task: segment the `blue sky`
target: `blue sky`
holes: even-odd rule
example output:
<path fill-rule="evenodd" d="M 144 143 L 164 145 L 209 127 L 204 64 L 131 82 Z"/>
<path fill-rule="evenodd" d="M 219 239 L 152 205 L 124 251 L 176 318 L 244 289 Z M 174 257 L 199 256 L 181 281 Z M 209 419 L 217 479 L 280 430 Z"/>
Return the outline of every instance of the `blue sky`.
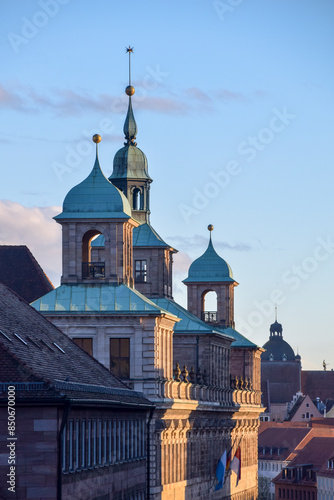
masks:
<path fill-rule="evenodd" d="M 122 129 L 125 115 L 128 62 L 124 47 L 133 45 L 132 80 L 136 89 L 133 104 L 138 127 L 137 144 L 148 157 L 150 175 L 154 180 L 151 191 L 152 224 L 162 237 L 180 250 L 175 259 L 175 299 L 186 305 L 186 287 L 181 283 L 192 260 L 204 252 L 208 239 L 207 224 L 214 224 L 213 240 L 217 250 L 229 263 L 240 286 L 236 289 L 236 326 L 260 346 L 267 340 L 276 302 L 284 337 L 301 356 L 304 369 L 321 369 L 323 358 L 334 368 L 334 344 L 330 313 L 334 296 L 333 163 L 334 55 L 334 3 L 330 0 L 283 0 L 261 1 L 232 0 L 136 1 L 19 0 L 3 3 L 0 22 L 1 44 L 0 106 L 1 110 L 0 146 L 3 176 L 0 185 L 0 244 L 27 244 L 56 286 L 61 273 L 60 228 L 53 220 L 68 190 L 86 177 L 95 161 L 90 137 L 97 131 L 103 136 L 99 154 L 102 168 L 107 177 L 111 174 L 113 156 L 123 143 Z"/>

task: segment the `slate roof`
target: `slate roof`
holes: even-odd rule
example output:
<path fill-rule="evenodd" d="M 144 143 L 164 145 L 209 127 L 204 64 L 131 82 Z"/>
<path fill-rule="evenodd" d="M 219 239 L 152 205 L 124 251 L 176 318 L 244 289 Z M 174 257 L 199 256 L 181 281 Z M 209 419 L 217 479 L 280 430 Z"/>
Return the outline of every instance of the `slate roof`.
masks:
<path fill-rule="evenodd" d="M 52 290 L 54 287 L 26 245 L 0 245 L 0 283 L 4 284 L 13 290 L 28 303 L 33 301 Z"/>
<path fill-rule="evenodd" d="M 252 347 L 254 348 L 258 347 L 241 334 L 235 330 L 229 327 L 224 329 L 215 328 L 201 320 L 177 303 L 173 300 L 163 297 L 159 297 L 157 298 L 150 298 L 154 303 L 178 317 L 182 320 L 174 325 L 174 331 L 177 333 L 192 334 L 218 334 L 222 335 L 226 338 L 233 339 L 232 347 Z"/>
<path fill-rule="evenodd" d="M 139 292 L 123 284 L 117 285 L 102 283 L 104 284 L 85 284 L 71 285 L 63 284 L 46 295 L 33 302 L 31 306 L 44 314 L 48 312 L 67 313 L 86 312 L 90 314 L 93 312 L 105 313 L 148 314 L 158 315 L 165 314 L 171 315 L 166 311 L 158 306 Z M 173 318 L 177 321 L 177 317 Z"/>
<path fill-rule="evenodd" d="M 13 383 L 18 383 L 17 398 L 32 399 L 73 400 L 102 402 L 104 404 L 130 404 L 150 406 L 150 402 L 144 398 L 142 394 L 128 389 L 123 382 L 113 375 L 101 364 L 79 347 L 69 338 L 34 309 L 6 287 L 0 283 L 0 350 L 1 354 L 0 375 L 0 400 L 7 398 L 7 385 Z"/>

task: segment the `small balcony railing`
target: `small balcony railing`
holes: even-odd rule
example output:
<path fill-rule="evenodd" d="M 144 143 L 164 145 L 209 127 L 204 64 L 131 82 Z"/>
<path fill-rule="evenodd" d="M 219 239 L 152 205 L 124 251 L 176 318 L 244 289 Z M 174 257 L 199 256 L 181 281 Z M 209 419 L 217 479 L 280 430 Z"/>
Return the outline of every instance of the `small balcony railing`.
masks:
<path fill-rule="evenodd" d="M 212 323 L 216 323 L 217 321 L 217 311 L 203 311 L 202 314 L 202 320 L 205 322 Z"/>
<path fill-rule="evenodd" d="M 105 263 L 103 262 L 83 262 L 82 265 L 82 277 L 86 279 L 101 279 L 105 278 Z"/>

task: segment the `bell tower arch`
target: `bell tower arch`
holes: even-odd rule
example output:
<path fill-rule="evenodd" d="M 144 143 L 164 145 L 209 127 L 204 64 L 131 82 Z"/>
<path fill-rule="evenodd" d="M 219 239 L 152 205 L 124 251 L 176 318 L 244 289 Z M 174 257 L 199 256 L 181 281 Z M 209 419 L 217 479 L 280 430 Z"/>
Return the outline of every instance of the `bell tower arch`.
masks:
<path fill-rule="evenodd" d="M 189 269 L 188 276 L 183 282 L 187 287 L 187 291 L 188 311 L 204 321 L 220 328 L 235 328 L 234 315 L 234 289 L 238 284 L 233 277 L 232 270 L 225 260 L 218 255 L 213 246 L 211 235 L 214 226 L 209 224 L 210 238 L 208 247 L 204 254 L 193 262 Z M 206 299 L 211 292 L 216 293 L 216 303 L 215 310 L 208 308 L 206 304 Z"/>

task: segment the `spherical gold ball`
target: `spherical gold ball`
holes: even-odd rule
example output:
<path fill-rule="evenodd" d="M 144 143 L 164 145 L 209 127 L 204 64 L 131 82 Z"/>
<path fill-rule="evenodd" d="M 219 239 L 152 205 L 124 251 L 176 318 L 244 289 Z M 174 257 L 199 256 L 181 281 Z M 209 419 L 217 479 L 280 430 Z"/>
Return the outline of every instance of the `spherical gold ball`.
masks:
<path fill-rule="evenodd" d="M 99 134 L 95 134 L 92 139 L 95 144 L 96 142 L 96 144 L 100 142 L 101 142 L 101 136 Z"/>
<path fill-rule="evenodd" d="M 130 85 L 126 87 L 125 92 L 128 96 L 130 96 L 134 95 L 135 91 L 135 88 L 132 86 Z"/>
<path fill-rule="evenodd" d="M 211 223 L 209 226 L 208 224 L 208 229 L 209 231 L 213 231 L 214 227 Z"/>

